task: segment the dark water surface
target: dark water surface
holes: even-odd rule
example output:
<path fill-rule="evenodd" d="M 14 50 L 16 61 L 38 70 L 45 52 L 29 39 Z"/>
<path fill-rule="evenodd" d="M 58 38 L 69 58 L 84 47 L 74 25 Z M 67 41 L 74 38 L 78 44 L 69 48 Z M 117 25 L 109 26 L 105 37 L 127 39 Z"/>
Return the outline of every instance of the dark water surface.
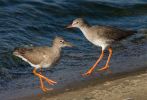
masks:
<path fill-rule="evenodd" d="M 33 94 L 41 92 L 39 88 L 34 88 L 39 86 L 39 79 L 32 74 L 32 67 L 23 61 L 13 56 L 12 57 L 12 52 L 15 47 L 37 45 L 51 45 L 51 42 L 55 36 L 61 36 L 72 43 L 77 46 L 74 48 L 65 48 L 63 53 L 63 57 L 58 65 L 52 69 L 45 70 L 44 74 L 45 74 L 50 78 L 58 81 L 57 85 L 51 87 L 58 89 L 76 81 L 86 80 L 86 78 L 82 78 L 81 74 L 88 70 L 96 60 L 100 54 L 100 48 L 93 45 L 86 40 L 81 32 L 77 29 L 65 29 L 65 26 L 71 22 L 74 19 L 78 17 L 84 17 L 92 24 L 110 25 L 115 26 L 122 28 L 137 30 L 141 30 L 147 28 L 147 1 L 145 0 L 86 0 L 0 0 L 0 98 L 4 97 L 4 100 L 18 96 L 24 96 Z M 114 50 L 113 56 L 111 60 L 111 65 L 110 67 L 113 73 L 119 73 L 136 70 L 135 69 L 147 67 L 147 33 L 139 31 L 138 33 L 131 37 L 124 40 L 117 44 L 113 46 Z M 103 60 L 100 64 L 99 67 L 103 66 L 107 58 L 108 52 L 106 50 L 106 54 Z"/>

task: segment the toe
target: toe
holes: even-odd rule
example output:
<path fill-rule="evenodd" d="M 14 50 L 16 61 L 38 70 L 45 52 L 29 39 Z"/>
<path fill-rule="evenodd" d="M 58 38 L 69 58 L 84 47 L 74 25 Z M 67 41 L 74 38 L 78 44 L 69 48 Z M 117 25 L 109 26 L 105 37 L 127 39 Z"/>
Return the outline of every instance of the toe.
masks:
<path fill-rule="evenodd" d="M 48 84 L 53 85 L 55 85 L 57 82 L 47 80 Z"/>
<path fill-rule="evenodd" d="M 109 66 L 105 66 L 101 68 L 100 67 L 99 71 L 104 71 L 108 70 Z"/>
<path fill-rule="evenodd" d="M 93 72 L 89 71 L 83 74 L 81 75 L 84 76 L 88 76 Z"/>

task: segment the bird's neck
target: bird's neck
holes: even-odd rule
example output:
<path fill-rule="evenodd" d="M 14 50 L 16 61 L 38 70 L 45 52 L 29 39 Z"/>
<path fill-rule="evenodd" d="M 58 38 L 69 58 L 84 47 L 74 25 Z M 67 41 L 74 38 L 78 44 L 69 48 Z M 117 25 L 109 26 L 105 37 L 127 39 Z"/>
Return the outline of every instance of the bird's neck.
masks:
<path fill-rule="evenodd" d="M 60 53 L 61 51 L 61 47 L 59 45 L 53 44 L 52 48 L 54 52 Z"/>
<path fill-rule="evenodd" d="M 81 30 L 84 35 L 86 35 L 88 30 L 90 27 L 90 25 L 89 24 L 85 24 L 80 27 L 78 28 Z"/>

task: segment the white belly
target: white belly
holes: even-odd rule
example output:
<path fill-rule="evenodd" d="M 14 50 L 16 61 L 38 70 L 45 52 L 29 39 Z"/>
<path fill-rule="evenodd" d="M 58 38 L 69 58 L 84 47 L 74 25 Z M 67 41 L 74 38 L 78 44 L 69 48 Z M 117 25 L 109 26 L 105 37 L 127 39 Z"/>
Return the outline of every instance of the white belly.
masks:
<path fill-rule="evenodd" d="M 110 44 L 111 40 L 108 40 L 98 36 L 97 34 L 87 33 L 90 32 L 85 30 L 87 29 L 81 29 L 82 32 L 87 39 L 92 43 L 97 46 L 103 47 L 102 48 L 102 50 L 105 50 Z"/>
<path fill-rule="evenodd" d="M 97 46 L 103 47 L 102 48 L 102 50 L 104 50 L 110 45 L 106 43 L 106 41 L 100 39 L 96 39 L 90 40 L 88 39 L 90 42 Z"/>
<path fill-rule="evenodd" d="M 43 64 L 42 66 L 43 68 L 47 68 L 51 66 L 53 64 Z"/>
<path fill-rule="evenodd" d="M 102 48 L 102 50 L 105 50 L 109 45 L 106 40 L 99 38 L 95 37 L 91 37 L 86 34 L 84 34 L 84 35 L 88 41 L 89 41 L 93 44 L 97 46 L 103 47 Z"/>

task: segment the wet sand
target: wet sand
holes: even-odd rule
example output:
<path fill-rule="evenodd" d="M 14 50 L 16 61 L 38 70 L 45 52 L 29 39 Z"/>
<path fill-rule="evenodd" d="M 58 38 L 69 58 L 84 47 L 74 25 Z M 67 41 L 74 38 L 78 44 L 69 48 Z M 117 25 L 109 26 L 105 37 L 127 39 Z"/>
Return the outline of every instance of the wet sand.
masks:
<path fill-rule="evenodd" d="M 91 79 L 87 82 L 79 83 L 75 85 L 76 87 L 72 88 L 68 87 L 64 90 L 56 92 L 46 94 L 42 94 L 38 96 L 34 96 L 22 98 L 19 100 L 147 100 L 147 70 L 146 69 L 142 70 L 129 73 L 117 74 L 114 76 L 109 75 L 109 77 L 102 77 L 105 79 L 101 81 L 98 80 L 98 78 L 94 79 Z"/>

